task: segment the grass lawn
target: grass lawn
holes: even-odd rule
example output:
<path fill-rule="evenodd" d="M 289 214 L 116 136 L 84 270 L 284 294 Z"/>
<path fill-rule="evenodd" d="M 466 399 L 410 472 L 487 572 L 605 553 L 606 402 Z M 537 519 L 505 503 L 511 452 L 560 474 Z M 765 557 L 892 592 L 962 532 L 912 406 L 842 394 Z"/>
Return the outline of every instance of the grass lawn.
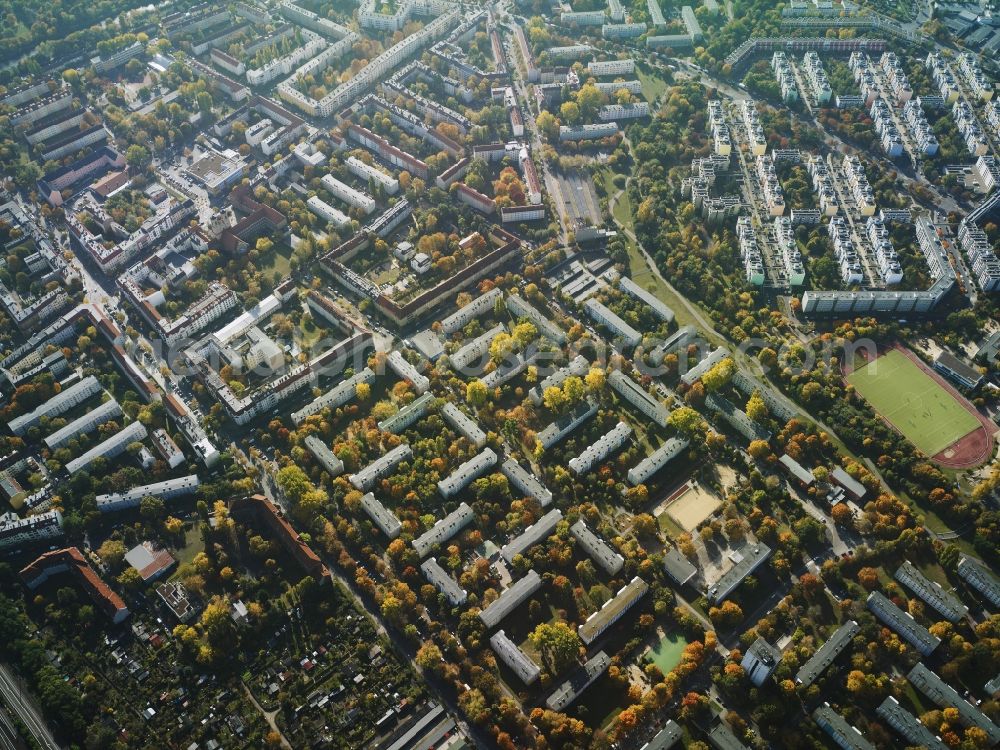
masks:
<path fill-rule="evenodd" d="M 640 64 L 636 66 L 636 73 L 638 78 L 642 85 L 642 92 L 644 97 L 651 103 L 669 88 L 670 84 L 656 70 Z"/>
<path fill-rule="evenodd" d="M 680 661 L 683 650 L 688 643 L 683 637 L 675 633 L 666 635 L 658 642 L 656 646 L 649 649 L 646 654 L 646 659 L 653 663 L 665 674 L 669 673 Z"/>
<path fill-rule="evenodd" d="M 195 556 L 200 552 L 204 551 L 205 545 L 199 527 L 199 523 L 195 523 L 185 529 L 184 547 L 177 550 L 174 554 L 178 561 L 178 568 L 182 565 L 192 562 Z M 176 572 L 170 577 L 176 577 Z"/>
<path fill-rule="evenodd" d="M 283 244 L 280 245 L 276 244 L 273 248 L 270 253 L 260 259 L 259 268 L 266 280 L 270 281 L 276 271 L 284 278 L 289 274 L 290 268 L 290 260 L 293 250 L 289 245 Z"/>
<path fill-rule="evenodd" d="M 629 275 L 634 282 L 650 292 L 670 307 L 675 314 L 675 319 L 679 327 L 696 324 L 694 317 L 690 314 L 681 298 L 665 285 L 649 267 L 644 257 L 639 249 L 631 239 L 626 238 L 629 264 Z"/>
<path fill-rule="evenodd" d="M 933 456 L 980 426 L 980 422 L 952 396 L 899 350 L 893 349 L 866 366 L 851 373 L 847 379 L 870 404 L 920 450 L 929 456 Z"/>

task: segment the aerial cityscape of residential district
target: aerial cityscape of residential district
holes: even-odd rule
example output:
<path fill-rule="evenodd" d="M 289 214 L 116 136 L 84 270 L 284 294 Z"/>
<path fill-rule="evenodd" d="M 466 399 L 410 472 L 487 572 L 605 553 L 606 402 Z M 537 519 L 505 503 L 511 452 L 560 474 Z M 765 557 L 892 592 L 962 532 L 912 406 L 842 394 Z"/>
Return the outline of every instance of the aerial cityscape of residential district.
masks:
<path fill-rule="evenodd" d="M 0 750 L 195 750 L 332 748 L 342 750 L 884 750 L 983 750 L 1000 746 L 1000 24 L 995 0 L 161 0 L 0 0 Z"/>

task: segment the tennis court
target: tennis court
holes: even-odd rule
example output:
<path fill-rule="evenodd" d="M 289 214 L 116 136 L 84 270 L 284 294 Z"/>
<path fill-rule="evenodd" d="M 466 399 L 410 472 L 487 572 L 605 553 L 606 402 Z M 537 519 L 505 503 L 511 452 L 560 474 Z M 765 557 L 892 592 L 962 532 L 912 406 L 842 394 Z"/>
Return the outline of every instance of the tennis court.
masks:
<path fill-rule="evenodd" d="M 934 456 L 963 437 L 980 427 L 980 421 L 929 375 L 901 351 L 894 349 L 861 368 L 855 370 L 846 378 L 871 406 L 926 455 Z"/>

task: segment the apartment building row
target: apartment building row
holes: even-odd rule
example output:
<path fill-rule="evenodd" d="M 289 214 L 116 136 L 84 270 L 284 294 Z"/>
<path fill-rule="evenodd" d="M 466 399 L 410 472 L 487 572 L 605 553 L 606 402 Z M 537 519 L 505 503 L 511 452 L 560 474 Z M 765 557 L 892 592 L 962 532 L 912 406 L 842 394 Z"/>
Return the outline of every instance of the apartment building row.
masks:
<path fill-rule="evenodd" d="M 830 103 L 832 96 L 832 89 L 825 69 L 819 56 L 815 51 L 809 50 L 803 57 L 803 68 L 808 82 L 818 103 L 822 105 Z"/>
<path fill-rule="evenodd" d="M 759 114 L 754 101 L 747 99 L 741 102 L 739 106 L 743 123 L 749 143 L 751 156 L 761 156 L 765 154 L 767 146 L 766 138 L 760 120 Z"/>
<path fill-rule="evenodd" d="M 938 52 L 930 52 L 926 58 L 925 67 L 929 70 L 943 100 L 946 105 L 954 104 L 959 99 L 960 91 L 957 81 L 950 67 L 943 57 Z"/>
<path fill-rule="evenodd" d="M 888 51 L 881 56 L 880 65 L 895 99 L 895 106 L 903 106 L 912 99 L 913 91 L 901 62 L 894 52 Z"/>
<path fill-rule="evenodd" d="M 792 226 L 792 220 L 788 217 L 775 217 L 773 228 L 774 235 L 785 271 L 788 285 L 794 287 L 803 285 L 805 280 L 805 267 Z"/>
<path fill-rule="evenodd" d="M 911 137 L 921 153 L 926 156 L 932 156 L 936 154 L 939 148 L 939 143 L 926 117 L 921 98 L 919 97 L 906 102 L 902 111 L 903 119 L 910 131 Z"/>
<path fill-rule="evenodd" d="M 877 207 L 873 189 L 872 189 L 860 158 L 855 155 L 844 156 L 843 165 L 843 172 L 846 182 L 859 213 L 864 217 L 873 216 Z"/>
<path fill-rule="evenodd" d="M 985 292 L 992 292 L 1000 290 L 1000 262 L 986 235 L 975 223 L 963 220 L 959 226 L 958 236 L 960 244 L 967 256 L 973 273 L 981 289 Z"/>
<path fill-rule="evenodd" d="M 958 71 L 973 94 L 983 102 L 988 102 L 993 99 L 994 89 L 993 82 L 983 73 L 975 53 L 965 52 L 958 55 L 957 60 Z"/>
<path fill-rule="evenodd" d="M 773 54 L 771 62 L 771 66 L 778 84 L 782 100 L 787 104 L 797 102 L 799 98 L 799 91 L 793 70 L 785 53 L 780 51 Z"/>
<path fill-rule="evenodd" d="M 902 137 L 894 121 L 890 107 L 882 98 L 878 97 L 873 102 L 869 113 L 872 119 L 877 134 L 878 134 L 883 151 L 892 159 L 902 155 L 904 147 Z"/>
<path fill-rule="evenodd" d="M 737 221 L 736 231 L 745 271 L 745 280 L 749 283 L 760 287 L 764 282 L 766 277 L 763 258 L 751 220 L 748 216 L 741 216 Z"/>
<path fill-rule="evenodd" d="M 877 217 L 872 216 L 867 219 L 865 227 L 868 240 L 874 252 L 874 256 L 883 282 L 887 285 L 899 284 L 903 279 L 903 271 L 896 252 L 889 237 L 889 232 L 882 220 Z"/>
<path fill-rule="evenodd" d="M 843 217 L 837 216 L 832 218 L 827 227 L 829 236 L 833 244 L 835 255 L 839 265 L 841 276 L 841 281 L 846 285 L 863 283 L 864 275 L 861 262 L 857 251 L 851 238 L 849 226 Z"/>
<path fill-rule="evenodd" d="M 771 216 L 779 216 L 784 214 L 785 208 L 785 201 L 782 188 L 775 169 L 774 160 L 764 153 L 756 158 L 756 173 L 765 207 Z"/>
<path fill-rule="evenodd" d="M 974 111 L 969 103 L 963 100 L 957 100 L 952 106 L 952 113 L 957 129 L 964 139 L 967 148 L 970 154 L 976 157 L 986 155 L 990 151 L 989 143 Z"/>

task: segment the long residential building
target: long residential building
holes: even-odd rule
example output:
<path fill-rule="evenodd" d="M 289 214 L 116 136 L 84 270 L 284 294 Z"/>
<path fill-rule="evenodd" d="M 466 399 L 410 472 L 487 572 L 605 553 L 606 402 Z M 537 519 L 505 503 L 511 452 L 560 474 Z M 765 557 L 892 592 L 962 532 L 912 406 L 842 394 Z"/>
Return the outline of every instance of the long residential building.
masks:
<path fill-rule="evenodd" d="M 375 497 L 373 493 L 368 492 L 361 499 L 362 508 L 375 524 L 390 540 L 395 539 L 401 534 L 402 526 L 398 518 Z"/>
<path fill-rule="evenodd" d="M 584 691 L 606 672 L 612 661 L 604 651 L 600 651 L 579 668 L 564 682 L 560 684 L 546 700 L 546 706 L 551 710 L 561 712 L 574 703 Z"/>
<path fill-rule="evenodd" d="M 813 655 L 799 670 L 796 676 L 796 682 L 808 687 L 825 671 L 850 643 L 860 630 L 859 625 L 851 619 L 838 628 L 833 634 Z"/>
<path fill-rule="evenodd" d="M 1000 580 L 981 562 L 968 557 L 962 557 L 957 568 L 957 574 L 996 608 L 1000 608 Z"/>
<path fill-rule="evenodd" d="M 716 583 L 709 587 L 708 592 L 709 601 L 714 604 L 722 601 L 728 597 L 747 577 L 770 557 L 772 550 L 765 543 L 747 544 L 738 554 L 739 559 Z"/>
<path fill-rule="evenodd" d="M 501 466 L 501 471 L 508 481 L 512 488 L 537 501 L 543 508 L 551 504 L 552 494 L 535 475 L 526 470 L 513 458 L 508 458 Z"/>
<path fill-rule="evenodd" d="M 614 337 L 629 347 L 635 347 L 642 341 L 642 335 L 603 304 L 594 298 L 590 298 L 584 304 L 584 308 L 590 318 L 598 324 L 607 327 Z"/>
<path fill-rule="evenodd" d="M 539 666 L 512 641 L 501 628 L 490 639 L 490 644 L 497 655 L 521 680 L 525 685 L 530 686 L 538 680 L 541 671 Z"/>
<path fill-rule="evenodd" d="M 449 401 L 441 409 L 441 415 L 447 424 L 460 435 L 468 440 L 477 448 L 483 448 L 487 440 L 487 434 L 466 413 L 453 403 Z"/>
<path fill-rule="evenodd" d="M 52 397 L 32 411 L 10 420 L 8 426 L 12 433 L 18 436 L 22 436 L 32 427 L 39 425 L 42 419 L 58 416 L 66 412 L 102 391 L 102 387 L 96 377 L 92 375 L 86 377 Z"/>
<path fill-rule="evenodd" d="M 968 615 L 968 607 L 964 605 L 958 597 L 942 588 L 939 584 L 929 579 L 908 561 L 904 561 L 896 571 L 894 575 L 895 579 L 912 591 L 921 599 L 950 622 L 955 623 Z"/>
<path fill-rule="evenodd" d="M 475 515 L 470 506 L 463 501 L 458 507 L 444 518 L 439 520 L 428 530 L 412 541 L 412 546 L 421 558 L 425 557 L 436 546 L 445 542 L 474 520 Z"/>
<path fill-rule="evenodd" d="M 907 675 L 908 681 L 943 709 L 953 708 L 958 712 L 960 724 L 967 727 L 976 726 L 987 734 L 991 746 L 1000 743 L 1000 728 L 995 724 L 978 709 L 966 700 L 952 687 L 919 661 Z"/>
<path fill-rule="evenodd" d="M 149 484 L 137 486 L 125 491 L 106 494 L 97 495 L 96 500 L 97 509 L 103 513 L 115 512 L 138 507 L 144 497 L 150 496 L 165 500 L 169 500 L 197 492 L 201 482 L 196 474 L 161 481 Z"/>
<path fill-rule="evenodd" d="M 438 482 L 438 490 L 443 497 L 450 498 L 460 491 L 490 468 L 495 465 L 498 459 L 496 453 L 490 448 L 486 446 L 482 451 L 459 466 L 448 476 Z"/>
<path fill-rule="evenodd" d="M 550 424 L 536 435 L 536 439 L 543 449 L 547 450 L 561 441 L 597 413 L 598 408 L 596 402 L 584 401 L 572 411 Z"/>
<path fill-rule="evenodd" d="M 562 512 L 558 509 L 553 509 L 540 518 L 502 548 L 500 553 L 505 562 L 511 564 L 516 556 L 525 554 L 534 546 L 541 543 L 554 533 L 557 525 L 563 518 Z"/>
<path fill-rule="evenodd" d="M 430 393 L 424 393 L 392 415 L 378 422 L 378 428 L 385 432 L 399 434 L 421 419 L 427 412 L 435 397 Z"/>
<path fill-rule="evenodd" d="M 0 515 L 0 552 L 19 547 L 47 541 L 62 536 L 62 528 L 63 518 L 60 510 L 51 510 L 35 515 L 21 518 L 12 513 Z"/>
<path fill-rule="evenodd" d="M 435 558 L 430 557 L 421 564 L 420 568 L 429 582 L 437 588 L 440 593 L 444 595 L 452 607 L 460 606 L 466 602 L 468 595 L 448 572 L 439 564 Z"/>
<path fill-rule="evenodd" d="M 374 372 L 366 366 L 362 371 L 336 385 L 324 394 L 312 401 L 303 408 L 292 413 L 291 417 L 295 424 L 299 425 L 309 417 L 319 413 L 326 408 L 335 409 L 347 403 L 356 397 L 357 386 L 361 384 L 371 384 L 375 378 Z"/>
<path fill-rule="evenodd" d="M 67 572 L 71 573 L 99 609 L 116 624 L 123 622 L 130 614 L 124 602 L 97 574 L 78 548 L 71 547 L 45 553 L 22 569 L 19 574 L 29 590 L 34 591 L 52 576 Z"/>
<path fill-rule="evenodd" d="M 122 415 L 121 408 L 116 399 L 112 398 L 108 401 L 103 403 L 72 421 L 44 438 L 45 445 L 51 450 L 56 450 L 83 433 L 92 431 L 103 424 Z"/>
<path fill-rule="evenodd" d="M 561 345 L 567 341 L 567 334 L 532 305 L 516 294 L 509 294 L 505 300 L 505 304 L 509 312 L 517 318 L 525 318 L 535 325 L 539 333 L 555 343 Z"/>
<path fill-rule="evenodd" d="M 343 473 L 345 467 L 343 461 L 337 457 L 326 443 L 326 442 L 312 433 L 305 438 L 304 444 L 319 464 L 329 473 L 331 477 L 336 477 Z"/>
<path fill-rule="evenodd" d="M 356 473 L 349 476 L 349 480 L 354 487 L 363 492 L 368 492 L 378 480 L 390 474 L 398 464 L 412 458 L 412 451 L 409 445 L 404 443 L 386 453 Z"/>
<path fill-rule="evenodd" d="M 664 429 L 667 425 L 669 413 L 666 407 L 627 375 L 615 368 L 608 377 L 608 382 L 619 396 L 660 427 Z"/>
<path fill-rule="evenodd" d="M 129 444 L 145 439 L 147 435 L 147 430 L 141 422 L 135 421 L 95 446 L 80 456 L 68 462 L 65 467 L 68 473 L 72 475 L 90 466 L 93 461 L 99 457 L 108 459 L 116 457 L 125 451 Z"/>
<path fill-rule="evenodd" d="M 867 599 L 867 607 L 884 623 L 914 647 L 922 656 L 927 657 L 940 645 L 941 640 L 932 634 L 924 627 L 915 621 L 909 613 L 902 610 L 894 604 L 881 592 L 873 591 Z"/>
<path fill-rule="evenodd" d="M 688 447 L 689 441 L 685 438 L 673 437 L 666 440 L 657 450 L 630 469 L 627 475 L 628 482 L 634 486 L 645 483 L 651 477 L 667 465 L 671 460 L 680 455 Z"/>
<path fill-rule="evenodd" d="M 909 746 L 915 746 L 928 750 L 947 750 L 948 746 L 943 742 L 912 714 L 901 706 L 895 698 L 890 694 L 876 710 L 877 715 L 905 739 Z"/>
<path fill-rule="evenodd" d="M 416 368 L 406 360 L 401 351 L 397 350 L 393 350 L 387 357 L 387 363 L 397 376 L 411 385 L 416 393 L 422 395 L 428 391 L 430 384 L 429 379 L 424 375 L 418 372 Z"/>
<path fill-rule="evenodd" d="M 599 610 L 591 615 L 578 629 L 578 635 L 587 646 L 591 645 L 647 593 L 649 589 L 648 584 L 640 578 L 636 576 Z"/>
<path fill-rule="evenodd" d="M 813 713 L 813 719 L 828 735 L 835 744 L 842 750 L 875 750 L 875 746 L 866 740 L 859 730 L 848 723 L 845 719 L 826 704 L 817 708 Z"/>
<path fill-rule="evenodd" d="M 624 566 L 624 557 L 590 529 L 582 518 L 570 527 L 570 532 L 582 549 L 608 574 L 613 576 L 618 574 Z"/>
<path fill-rule="evenodd" d="M 578 475 L 584 474 L 618 450 L 628 441 L 632 434 L 631 426 L 623 422 L 619 422 L 616 426 L 599 438 L 576 457 L 569 460 L 568 464 L 571 471 Z"/>
<path fill-rule="evenodd" d="M 495 600 L 479 613 L 479 617 L 487 629 L 492 629 L 540 588 L 542 583 L 541 577 L 532 569 L 524 576 L 512 584 Z"/>

